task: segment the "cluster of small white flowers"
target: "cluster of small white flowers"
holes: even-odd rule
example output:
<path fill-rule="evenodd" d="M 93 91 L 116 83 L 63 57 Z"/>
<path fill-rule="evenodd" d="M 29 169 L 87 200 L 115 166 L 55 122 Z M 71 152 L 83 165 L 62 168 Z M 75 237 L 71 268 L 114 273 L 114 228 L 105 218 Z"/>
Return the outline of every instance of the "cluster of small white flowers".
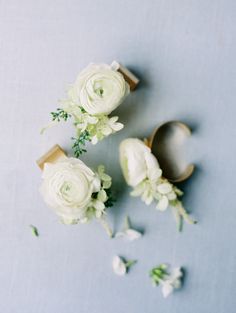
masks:
<path fill-rule="evenodd" d="M 118 122 L 118 115 L 110 118 L 106 115 L 92 115 L 84 111 L 84 109 L 78 106 L 77 107 L 69 105 L 63 108 L 67 113 L 73 116 L 74 120 L 74 124 L 77 130 L 77 134 L 78 138 L 84 131 L 87 131 L 91 139 L 92 144 L 96 144 L 97 142 L 114 133 L 122 129 L 124 126 L 123 124 Z"/>
<path fill-rule="evenodd" d="M 161 285 L 162 289 L 162 293 L 164 298 L 168 297 L 171 293 L 172 294 L 175 289 L 179 289 L 182 285 L 181 280 L 183 276 L 183 272 L 181 268 L 180 267 L 174 268 L 169 274 L 167 271 L 168 267 L 166 264 L 162 264 L 157 267 L 153 268 L 150 272 L 150 276 L 152 280 L 154 286 Z"/>
<path fill-rule="evenodd" d="M 159 172 L 160 176 L 153 179 L 151 178 L 147 178 L 137 185 L 131 193 L 132 196 L 141 196 L 141 198 L 145 203 L 147 205 L 151 204 L 154 200 L 157 200 L 157 204 L 156 208 L 161 211 L 165 211 L 168 207 L 170 203 L 170 205 L 175 205 L 176 203 L 177 196 L 180 196 L 184 193 L 172 184 L 166 179 L 161 176 L 161 172 Z"/>
<path fill-rule="evenodd" d="M 99 219 L 103 217 L 106 213 L 106 203 L 109 197 L 108 198 L 107 190 L 111 187 L 112 183 L 112 180 L 110 176 L 105 173 L 105 167 L 101 164 L 98 168 L 97 172 L 95 174 L 99 180 L 100 182 L 100 190 L 97 192 L 92 194 L 91 200 L 87 207 L 86 214 L 84 218 L 81 222 L 85 223 L 89 221 L 91 218 L 95 217 Z"/>
<path fill-rule="evenodd" d="M 143 141 L 135 138 L 128 138 L 123 141 L 120 146 L 120 161 L 122 170 L 126 181 L 133 189 L 131 195 L 135 197 L 140 196 L 147 206 L 149 205 L 154 201 L 158 202 L 156 208 L 161 211 L 165 211 L 171 205 L 177 223 L 178 229 L 181 230 L 182 224 L 182 219 L 191 224 L 196 223 L 189 216 L 187 213 L 178 197 L 183 195 L 184 193 L 162 176 L 162 172 L 156 158 L 155 158 L 150 149 Z"/>

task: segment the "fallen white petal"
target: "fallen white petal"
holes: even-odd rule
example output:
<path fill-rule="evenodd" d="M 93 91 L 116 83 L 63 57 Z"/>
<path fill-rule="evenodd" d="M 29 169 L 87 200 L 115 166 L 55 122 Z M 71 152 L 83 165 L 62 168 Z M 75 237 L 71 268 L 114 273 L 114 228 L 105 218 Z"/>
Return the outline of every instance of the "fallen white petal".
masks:
<path fill-rule="evenodd" d="M 168 281 L 164 281 L 162 284 L 162 293 L 164 298 L 166 298 L 173 292 L 174 288 Z"/>
<path fill-rule="evenodd" d="M 114 273 L 120 276 L 122 276 L 126 274 L 126 266 L 122 259 L 118 256 L 115 256 L 113 259 L 112 265 Z"/>
<path fill-rule="evenodd" d="M 142 233 L 137 231 L 133 229 L 128 229 L 125 231 L 127 239 L 131 241 L 139 239 L 142 235 Z"/>
<path fill-rule="evenodd" d="M 182 267 L 176 267 L 178 268 L 174 268 L 171 274 L 171 277 L 175 279 L 180 278 L 184 275 L 183 274 L 181 268 Z"/>

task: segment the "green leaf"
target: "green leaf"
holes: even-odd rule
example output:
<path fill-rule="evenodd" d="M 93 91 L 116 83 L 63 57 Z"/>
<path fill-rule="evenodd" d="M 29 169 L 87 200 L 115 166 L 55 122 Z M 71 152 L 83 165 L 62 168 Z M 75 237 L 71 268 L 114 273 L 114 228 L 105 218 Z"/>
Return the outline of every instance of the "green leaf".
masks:
<path fill-rule="evenodd" d="M 29 226 L 31 229 L 33 235 L 37 237 L 39 236 L 39 233 L 37 228 L 33 225 L 29 225 Z"/>
<path fill-rule="evenodd" d="M 116 200 L 113 198 L 111 188 L 110 189 L 106 189 L 107 199 L 107 200 L 104 204 L 106 208 L 111 207 L 115 204 L 114 203 Z"/>
<path fill-rule="evenodd" d="M 80 134 L 78 138 L 74 138 L 74 137 L 71 138 L 74 142 L 72 146 L 72 149 L 76 158 L 80 158 L 79 157 L 83 152 L 87 152 L 88 151 L 84 148 L 86 144 L 86 141 L 91 141 L 91 138 L 89 132 L 85 130 L 85 131 Z"/>

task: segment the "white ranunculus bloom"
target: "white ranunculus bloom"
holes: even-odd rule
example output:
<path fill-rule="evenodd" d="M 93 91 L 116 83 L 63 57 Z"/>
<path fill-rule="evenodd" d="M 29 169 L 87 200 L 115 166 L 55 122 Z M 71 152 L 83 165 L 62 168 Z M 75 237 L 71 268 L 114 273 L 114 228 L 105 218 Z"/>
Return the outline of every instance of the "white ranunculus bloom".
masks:
<path fill-rule="evenodd" d="M 144 142 L 138 139 L 134 138 L 128 138 L 123 141 L 120 145 L 120 162 L 123 173 L 126 181 L 129 186 L 135 187 L 147 178 L 151 180 L 155 179 L 155 180 L 162 176 L 162 172 L 156 159 L 152 154 L 150 148 L 146 146 Z"/>
<path fill-rule="evenodd" d="M 111 66 L 104 64 L 91 64 L 81 72 L 78 77 L 76 81 L 70 90 L 69 95 L 73 103 L 74 103 L 82 107 L 88 113 L 94 115 L 100 114 L 104 114 L 108 115 L 115 109 L 119 106 L 129 92 L 129 86 L 122 75 L 122 74 L 111 68 Z"/>
<path fill-rule="evenodd" d="M 129 186 L 134 187 L 130 195 L 136 197 L 140 196 L 142 200 L 146 205 L 150 205 L 154 200 L 157 203 L 156 208 L 161 211 L 165 211 L 170 205 L 173 209 L 173 212 L 177 223 L 178 229 L 181 230 L 182 226 L 182 219 L 191 224 L 196 224 L 196 221 L 192 220 L 187 213 L 178 197 L 184 195 L 181 191 L 166 179 L 167 178 L 162 177 L 162 171 L 160 168 L 156 158 L 152 153 L 150 148 L 141 140 L 134 138 L 128 138 L 121 142 L 120 147 L 120 164 L 126 181 Z"/>
<path fill-rule="evenodd" d="M 63 222 L 70 224 L 86 219 L 86 211 L 91 200 L 92 193 L 100 191 L 100 180 L 97 175 L 80 160 L 73 158 L 66 158 L 54 164 L 50 163 L 45 164 L 42 176 L 43 180 L 40 190 L 46 203 L 60 216 Z"/>

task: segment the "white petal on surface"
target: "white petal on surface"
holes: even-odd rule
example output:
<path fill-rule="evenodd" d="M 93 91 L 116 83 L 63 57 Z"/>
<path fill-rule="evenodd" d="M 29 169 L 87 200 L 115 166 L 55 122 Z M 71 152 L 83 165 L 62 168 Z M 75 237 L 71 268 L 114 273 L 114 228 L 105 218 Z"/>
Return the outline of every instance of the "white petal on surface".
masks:
<path fill-rule="evenodd" d="M 115 238 L 119 238 L 124 237 L 126 236 L 125 232 L 118 232 L 115 234 Z"/>
<path fill-rule="evenodd" d="M 167 194 L 171 192 L 172 190 L 172 188 L 171 184 L 167 183 L 164 183 L 157 186 L 157 188 L 158 192 L 162 194 Z"/>
<path fill-rule="evenodd" d="M 172 293 L 174 289 L 172 285 L 167 281 L 165 282 L 163 282 L 162 287 L 162 293 L 164 298 L 166 298 Z"/>
<path fill-rule="evenodd" d="M 160 199 L 157 205 L 157 209 L 161 211 L 165 211 L 167 208 L 169 204 L 168 198 L 165 196 L 163 196 L 161 200 Z"/>
<path fill-rule="evenodd" d="M 181 285 L 181 280 L 179 279 L 175 279 L 175 280 L 172 284 L 175 289 L 179 289 L 180 288 L 182 284 Z"/>
<path fill-rule="evenodd" d="M 178 268 L 174 268 L 171 275 L 174 279 L 179 278 L 181 278 L 183 275 L 181 268 L 182 267 L 176 267 Z"/>
<path fill-rule="evenodd" d="M 112 265 L 114 273 L 120 276 L 122 276 L 126 274 L 126 268 L 125 264 L 122 259 L 118 256 L 115 256 L 113 259 Z"/>
<path fill-rule="evenodd" d="M 129 241 L 133 241 L 139 239 L 142 235 L 143 234 L 133 229 L 128 229 L 125 231 L 126 237 Z"/>

